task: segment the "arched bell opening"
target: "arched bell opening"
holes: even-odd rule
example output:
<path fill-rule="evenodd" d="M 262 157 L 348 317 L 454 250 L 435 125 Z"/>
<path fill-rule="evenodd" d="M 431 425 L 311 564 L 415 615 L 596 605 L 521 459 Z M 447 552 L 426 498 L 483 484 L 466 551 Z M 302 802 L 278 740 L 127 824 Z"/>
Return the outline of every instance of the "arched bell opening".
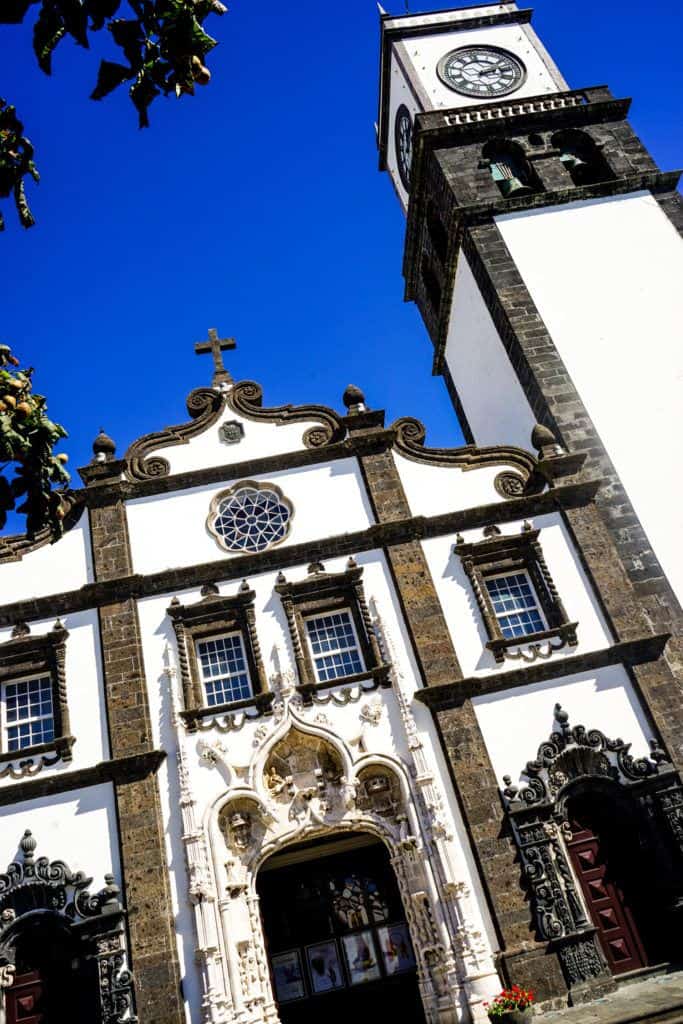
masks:
<path fill-rule="evenodd" d="M 290 845 L 262 863 L 256 881 L 270 975 L 280 1020 L 285 1024 L 308 1024 L 324 1016 L 331 1020 L 352 1019 L 367 1020 L 384 1015 L 417 1023 L 425 1021 L 417 973 L 417 964 L 405 908 L 388 849 L 382 841 L 369 832 L 343 832 Z"/>
<path fill-rule="evenodd" d="M 579 186 L 593 184 L 612 179 L 614 175 L 601 150 L 593 139 L 585 132 L 575 129 L 567 129 L 552 136 L 551 145 L 560 152 L 560 160 L 570 175 L 575 185 Z"/>
<path fill-rule="evenodd" d="M 482 150 L 482 159 L 488 164 L 490 173 L 504 198 L 513 198 L 543 192 L 543 186 L 520 144 L 507 140 L 491 140 L 485 144 Z"/>

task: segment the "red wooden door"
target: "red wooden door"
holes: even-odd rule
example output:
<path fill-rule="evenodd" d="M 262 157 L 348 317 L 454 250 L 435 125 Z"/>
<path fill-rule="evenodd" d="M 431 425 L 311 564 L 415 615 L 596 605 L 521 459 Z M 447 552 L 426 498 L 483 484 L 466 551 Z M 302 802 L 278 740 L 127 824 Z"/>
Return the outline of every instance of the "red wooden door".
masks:
<path fill-rule="evenodd" d="M 31 971 L 16 976 L 11 987 L 5 989 L 5 1003 L 7 1024 L 49 1024 L 45 1005 L 45 988 L 43 979 L 38 971 Z"/>
<path fill-rule="evenodd" d="M 573 839 L 567 843 L 573 865 L 581 885 L 593 924 L 597 927 L 599 940 L 612 973 L 618 974 L 637 969 L 647 965 L 647 957 L 632 913 L 624 896 L 623 885 L 610 870 L 609 842 L 597 836 L 587 820 L 583 823 L 575 820 L 570 823 Z"/>

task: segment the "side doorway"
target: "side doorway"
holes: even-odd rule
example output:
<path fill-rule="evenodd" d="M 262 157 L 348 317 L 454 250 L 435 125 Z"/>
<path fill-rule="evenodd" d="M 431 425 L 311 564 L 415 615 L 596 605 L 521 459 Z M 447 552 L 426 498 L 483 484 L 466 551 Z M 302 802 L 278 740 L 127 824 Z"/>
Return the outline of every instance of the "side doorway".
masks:
<path fill-rule="evenodd" d="M 574 870 L 581 887 L 590 918 L 597 929 L 597 936 L 611 972 L 616 975 L 638 970 L 657 961 L 657 940 L 653 917 L 654 891 L 648 892 L 648 877 L 652 875 L 639 844 L 638 828 L 631 818 L 621 813 L 621 808 L 601 795 L 584 795 L 571 801 L 567 809 L 572 839 L 568 841 L 567 847 Z M 657 880 L 649 878 L 655 890 Z"/>
<path fill-rule="evenodd" d="M 366 1021 L 373 1019 L 408 1020 L 413 1024 L 424 1024 L 425 1020 L 417 982 L 415 958 L 399 890 L 386 847 L 372 836 L 358 834 L 294 846 L 268 860 L 260 870 L 257 882 L 273 988 L 282 1024 L 313 1024 L 321 1019 Z"/>

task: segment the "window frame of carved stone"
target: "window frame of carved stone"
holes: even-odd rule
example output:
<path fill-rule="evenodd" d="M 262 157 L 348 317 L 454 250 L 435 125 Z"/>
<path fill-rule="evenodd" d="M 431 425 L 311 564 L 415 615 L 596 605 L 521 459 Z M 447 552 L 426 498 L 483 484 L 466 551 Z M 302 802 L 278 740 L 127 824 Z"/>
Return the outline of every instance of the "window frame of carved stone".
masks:
<path fill-rule="evenodd" d="M 350 559 L 346 571 L 339 573 L 326 573 L 320 561 L 310 564 L 306 579 L 296 582 L 288 582 L 281 573 L 274 589 L 280 596 L 287 619 L 298 678 L 298 688 L 305 700 L 310 700 L 316 691 L 336 686 L 360 683 L 367 690 L 391 686 L 390 665 L 386 663 L 371 619 L 362 583 L 363 569 Z M 364 667 L 363 671 L 323 682 L 319 681 L 309 640 L 306 619 L 342 611 L 349 613 L 358 643 L 358 648 Z"/>
<path fill-rule="evenodd" d="M 519 535 L 503 535 L 497 526 L 486 527 L 483 541 L 467 543 L 460 536 L 452 550 L 460 559 L 470 583 L 489 638 L 485 646 L 492 652 L 497 663 L 503 663 L 506 657 L 532 659 L 538 656 L 544 642 L 548 641 L 548 654 L 565 646 L 577 646 L 577 622 L 570 622 L 546 561 L 539 538 L 541 532 L 525 522 Z M 487 586 L 487 580 L 524 572 L 530 580 L 537 607 L 545 621 L 546 629 L 518 637 L 508 638 L 504 635 Z M 522 652 L 511 650 L 519 647 L 527 648 Z"/>
<path fill-rule="evenodd" d="M 269 691 L 256 628 L 254 604 L 255 594 L 244 580 L 236 595 L 221 596 L 213 584 L 202 588 L 200 601 L 184 606 L 176 597 L 167 610 L 176 636 L 183 702 L 181 717 L 190 731 L 201 728 L 201 720 L 244 708 L 254 707 L 259 714 L 269 709 L 273 696 Z M 208 705 L 197 646 L 199 642 L 215 640 L 236 633 L 240 635 L 252 692 L 248 698 Z"/>
<path fill-rule="evenodd" d="M 59 619 L 49 633 L 33 636 L 24 622 L 15 626 L 10 640 L 0 644 L 0 692 L 3 705 L 0 735 L 0 779 L 8 775 L 15 778 L 34 774 L 42 768 L 51 766 L 61 761 L 68 762 L 72 760 L 72 749 L 75 739 L 70 733 L 70 720 L 67 697 L 65 669 L 66 641 L 69 635 Z M 22 746 L 14 750 L 7 749 L 7 723 L 5 719 L 5 695 L 7 686 L 40 678 L 50 679 L 52 704 L 53 736 L 49 741 Z"/>

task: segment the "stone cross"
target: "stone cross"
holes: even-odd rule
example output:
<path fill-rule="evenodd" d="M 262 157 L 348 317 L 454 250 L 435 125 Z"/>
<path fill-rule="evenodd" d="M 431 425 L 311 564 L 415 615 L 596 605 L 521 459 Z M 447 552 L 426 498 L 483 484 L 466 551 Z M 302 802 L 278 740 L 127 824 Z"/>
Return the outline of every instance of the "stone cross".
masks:
<path fill-rule="evenodd" d="M 222 352 L 236 348 L 236 342 L 234 338 L 219 339 L 216 328 L 210 328 L 208 332 L 208 340 L 195 344 L 195 354 L 202 354 L 211 353 L 213 357 L 214 367 L 212 386 L 224 383 L 232 383 L 232 377 L 223 364 Z"/>

